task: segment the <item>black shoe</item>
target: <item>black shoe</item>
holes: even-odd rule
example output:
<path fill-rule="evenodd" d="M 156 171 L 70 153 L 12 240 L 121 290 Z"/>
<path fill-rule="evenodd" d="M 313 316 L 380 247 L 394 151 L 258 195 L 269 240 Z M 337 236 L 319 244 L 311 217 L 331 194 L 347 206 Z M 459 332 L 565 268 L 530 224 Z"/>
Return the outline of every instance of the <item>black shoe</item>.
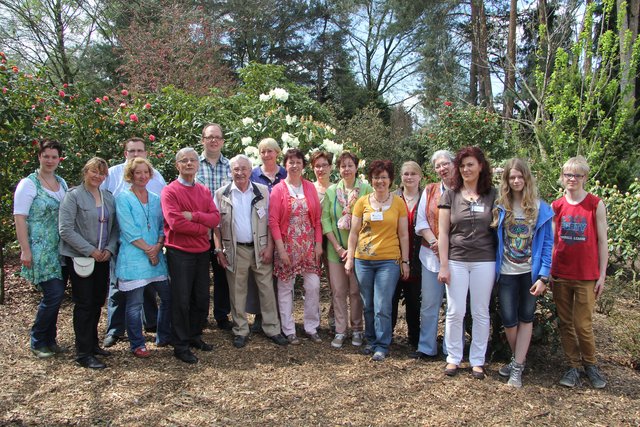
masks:
<path fill-rule="evenodd" d="M 175 357 L 183 362 L 190 364 L 195 364 L 198 362 L 198 358 L 189 350 L 185 350 L 187 351 L 179 352 L 174 352 Z"/>
<path fill-rule="evenodd" d="M 148 326 L 144 328 L 146 333 L 156 333 L 157 331 L 157 326 Z"/>
<path fill-rule="evenodd" d="M 93 356 L 84 356 L 86 357 L 79 358 L 77 361 L 81 366 L 86 368 L 93 369 L 102 369 L 106 368 L 106 364 L 105 364 Z"/>
<path fill-rule="evenodd" d="M 118 341 L 122 339 L 123 338 L 116 335 L 107 335 L 104 340 L 103 343 L 103 347 L 107 348 L 112 346 L 116 344 Z"/>
<path fill-rule="evenodd" d="M 236 335 L 233 339 L 233 343 L 234 347 L 239 348 L 241 348 L 245 346 L 246 345 L 247 337 L 246 336 Z"/>
<path fill-rule="evenodd" d="M 258 333 L 262 332 L 262 315 L 259 313 L 255 315 L 254 321 L 249 330 L 253 333 Z"/>
<path fill-rule="evenodd" d="M 269 339 L 278 345 L 284 346 L 288 345 L 289 342 L 288 341 L 282 334 L 276 334 L 276 335 L 269 337 Z"/>
<path fill-rule="evenodd" d="M 218 328 L 222 330 L 228 331 L 232 330 L 233 326 L 232 322 L 231 322 L 226 318 L 216 320 Z"/>
<path fill-rule="evenodd" d="M 408 357 L 412 359 L 427 360 L 436 360 L 438 356 L 436 355 L 429 355 L 419 351 L 416 351 L 409 353 Z"/>
<path fill-rule="evenodd" d="M 197 341 L 195 341 L 190 343 L 190 347 L 198 349 L 202 351 L 208 352 L 213 350 L 213 346 L 201 340 Z"/>
<path fill-rule="evenodd" d="M 99 347 L 95 347 L 93 351 L 94 356 L 97 355 L 107 357 L 111 356 L 112 354 L 110 351 L 103 349 Z"/>

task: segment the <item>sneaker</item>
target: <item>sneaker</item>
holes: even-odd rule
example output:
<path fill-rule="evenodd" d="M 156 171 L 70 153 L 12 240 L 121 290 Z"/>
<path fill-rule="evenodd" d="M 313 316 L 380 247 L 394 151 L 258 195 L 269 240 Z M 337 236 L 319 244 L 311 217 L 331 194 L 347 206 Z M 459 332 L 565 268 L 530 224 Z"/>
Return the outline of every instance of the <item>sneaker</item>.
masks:
<path fill-rule="evenodd" d="M 312 342 L 317 343 L 321 343 L 322 341 L 322 340 L 317 332 L 316 333 L 308 334 L 307 332 L 307 336 Z"/>
<path fill-rule="evenodd" d="M 103 347 L 108 348 L 113 346 L 122 338 L 116 335 L 107 335 L 104 340 L 103 343 Z"/>
<path fill-rule="evenodd" d="M 512 361 L 510 374 L 509 379 L 507 383 L 509 385 L 517 388 L 521 388 L 523 384 L 522 383 L 522 374 L 524 370 L 524 364 L 520 364 L 514 361 Z"/>
<path fill-rule="evenodd" d="M 570 368 L 564 375 L 559 382 L 563 386 L 572 388 L 581 385 L 579 373 L 577 368 Z"/>
<path fill-rule="evenodd" d="M 366 355 L 371 355 L 374 353 L 373 348 L 372 346 L 367 344 L 361 351 L 361 354 Z"/>
<path fill-rule="evenodd" d="M 498 372 L 500 376 L 507 378 L 511 377 L 510 376 L 513 365 L 515 362 L 514 358 L 512 357 L 509 363 L 504 365 L 500 368 Z"/>
<path fill-rule="evenodd" d="M 152 355 L 151 354 L 146 347 L 143 346 L 138 348 L 133 351 L 133 355 L 136 357 L 141 358 L 148 358 Z"/>
<path fill-rule="evenodd" d="M 36 349 L 31 347 L 31 351 L 37 358 L 42 359 L 53 357 L 55 353 L 47 347 L 45 346 Z"/>
<path fill-rule="evenodd" d="M 607 384 L 601 373 L 596 365 L 586 365 L 585 368 L 585 372 L 593 388 L 600 389 L 604 388 Z"/>
<path fill-rule="evenodd" d="M 371 359 L 373 361 L 377 361 L 375 362 L 382 361 L 386 358 L 386 354 L 380 351 L 376 351 L 373 355 Z"/>
<path fill-rule="evenodd" d="M 49 345 L 48 347 L 53 353 L 57 354 L 61 354 L 68 353 L 69 351 L 69 349 L 65 347 L 60 346 L 57 344 L 52 344 L 54 345 Z"/>
<path fill-rule="evenodd" d="M 355 331 L 357 332 L 353 332 L 352 337 L 352 341 L 351 341 L 353 346 L 362 346 L 364 342 L 364 333 L 361 331 Z"/>
<path fill-rule="evenodd" d="M 286 337 L 290 345 L 299 345 L 300 343 L 300 341 L 295 334 L 291 334 Z"/>
<path fill-rule="evenodd" d="M 342 348 L 344 340 L 345 340 L 345 334 L 339 334 L 341 333 L 337 334 L 336 334 L 333 340 L 332 339 L 331 346 L 334 348 Z"/>

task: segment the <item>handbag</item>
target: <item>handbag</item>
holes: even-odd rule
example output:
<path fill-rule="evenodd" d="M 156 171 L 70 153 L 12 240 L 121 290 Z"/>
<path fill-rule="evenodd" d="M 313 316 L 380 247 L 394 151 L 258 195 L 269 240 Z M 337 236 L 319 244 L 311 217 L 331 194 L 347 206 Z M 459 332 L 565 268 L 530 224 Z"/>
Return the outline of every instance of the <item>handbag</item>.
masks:
<path fill-rule="evenodd" d="M 73 257 L 73 264 L 74 270 L 79 277 L 84 278 L 89 277 L 93 273 L 95 265 L 95 259 L 92 257 Z M 100 191 L 102 209 L 101 211 L 100 224 L 104 223 L 104 210 L 105 208 L 103 200 L 102 191 Z M 100 250 L 100 244 L 102 240 L 103 230 L 102 224 L 100 227 L 100 235 L 98 241 L 98 250 Z"/>
<path fill-rule="evenodd" d="M 95 259 L 92 257 L 73 257 L 73 264 L 74 270 L 79 277 L 84 278 L 89 277 L 93 272 L 95 265 Z"/>

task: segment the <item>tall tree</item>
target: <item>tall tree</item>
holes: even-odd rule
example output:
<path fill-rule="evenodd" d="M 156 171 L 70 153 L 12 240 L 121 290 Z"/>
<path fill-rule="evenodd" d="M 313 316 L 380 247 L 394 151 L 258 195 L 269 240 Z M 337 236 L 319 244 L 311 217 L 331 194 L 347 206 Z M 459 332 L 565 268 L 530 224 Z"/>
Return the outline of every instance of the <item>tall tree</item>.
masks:
<path fill-rule="evenodd" d="M 513 114 L 515 90 L 516 72 L 516 38 L 517 16 L 517 0 L 510 0 L 509 21 L 509 29 L 507 43 L 507 57 L 505 67 L 505 81 L 503 97 L 504 98 L 503 117 L 506 119 L 510 119 Z"/>
<path fill-rule="evenodd" d="M 78 72 L 79 66 L 96 35 L 96 17 L 99 13 L 101 6 L 99 2 L 89 2 L 69 0 L 0 0 L 0 38 L 4 48 L 25 65 L 35 69 L 44 69 L 52 83 L 73 83 Z"/>
<path fill-rule="evenodd" d="M 485 10 L 484 0 L 471 0 L 472 24 L 472 49 L 475 49 L 477 61 L 473 63 L 477 72 L 480 98 L 482 104 L 490 111 L 494 111 L 491 77 L 491 72 L 489 63 L 488 50 L 489 41 L 488 39 L 487 22 Z"/>

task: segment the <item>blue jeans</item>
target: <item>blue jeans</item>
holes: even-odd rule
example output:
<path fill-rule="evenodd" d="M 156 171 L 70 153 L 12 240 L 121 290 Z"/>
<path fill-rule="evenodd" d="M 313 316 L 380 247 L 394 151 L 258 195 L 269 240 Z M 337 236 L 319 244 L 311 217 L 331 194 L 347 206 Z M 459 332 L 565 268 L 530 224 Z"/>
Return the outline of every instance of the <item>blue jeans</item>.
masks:
<path fill-rule="evenodd" d="M 509 328 L 517 326 L 519 322 L 525 323 L 529 323 L 533 322 L 536 307 L 537 297 L 529 293 L 532 286 L 531 272 L 517 275 L 508 275 L 502 274 L 498 281 L 498 286 L 500 311 L 504 327 Z"/>
<path fill-rule="evenodd" d="M 145 303 L 146 305 L 149 287 L 160 297 L 160 305 L 157 311 L 157 321 L 156 344 L 167 343 L 171 342 L 171 291 L 167 280 L 151 283 L 145 287 Z"/>
<path fill-rule="evenodd" d="M 142 308 L 144 300 L 144 291 L 145 287 L 140 287 L 129 291 L 122 291 L 121 293 L 125 296 L 126 302 L 126 316 L 127 332 L 130 344 L 130 347 L 132 351 L 145 346 L 145 339 L 142 330 Z"/>
<path fill-rule="evenodd" d="M 106 336 L 112 336 L 123 337 L 125 333 L 126 301 L 127 301 L 125 294 L 118 289 L 116 283 L 110 283 L 109 288 L 109 294 L 107 304 L 107 329 Z M 111 277 L 115 280 L 115 276 Z"/>
<path fill-rule="evenodd" d="M 38 307 L 34 323 L 31 332 L 31 347 L 37 349 L 56 344 L 57 328 L 57 320 L 60 306 L 64 296 L 65 284 L 61 279 L 55 278 L 38 284 L 42 290 L 42 298 Z"/>
<path fill-rule="evenodd" d="M 438 353 L 437 339 L 438 331 L 438 320 L 445 290 L 445 285 L 437 280 L 438 273 L 430 271 L 422 266 L 422 296 L 420 312 L 420 335 L 418 347 L 418 351 L 431 356 L 436 356 Z"/>
<path fill-rule="evenodd" d="M 368 343 L 374 352 L 380 352 L 388 354 L 392 336 L 392 312 L 393 298 L 398 280 L 400 276 L 400 268 L 396 260 L 382 260 L 378 261 L 355 259 L 355 273 L 360 289 L 360 293 L 363 300 L 365 327 L 365 335 Z"/>

